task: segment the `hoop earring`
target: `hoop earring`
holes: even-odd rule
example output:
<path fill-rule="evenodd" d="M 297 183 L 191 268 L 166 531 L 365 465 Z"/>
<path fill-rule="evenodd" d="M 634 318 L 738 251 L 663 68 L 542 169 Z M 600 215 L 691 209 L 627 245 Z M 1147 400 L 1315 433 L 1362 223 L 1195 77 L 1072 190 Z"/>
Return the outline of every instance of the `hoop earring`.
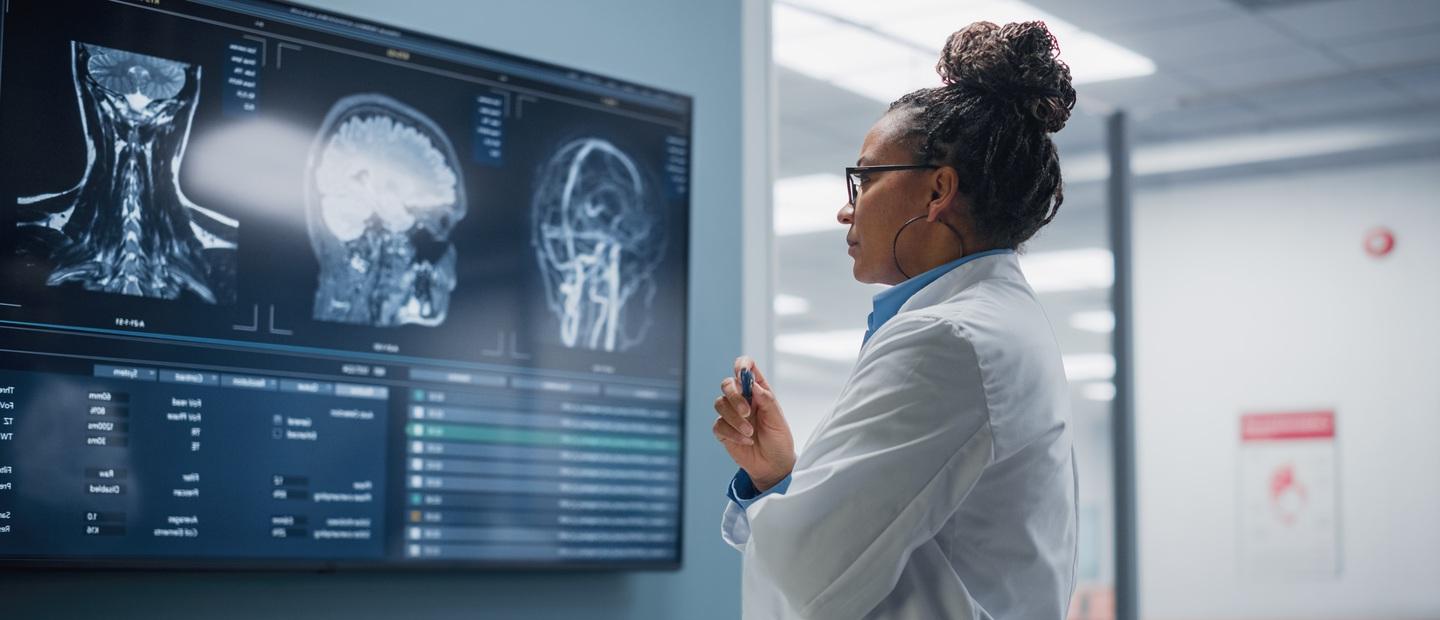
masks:
<path fill-rule="evenodd" d="M 905 272 L 898 259 L 898 241 L 899 237 L 905 228 L 915 222 L 925 218 L 927 216 L 922 214 L 910 219 L 898 229 L 896 234 L 892 242 L 892 259 L 895 265 L 904 278 L 908 280 L 911 276 Z M 955 236 L 961 247 L 961 256 L 965 255 L 963 238 L 957 230 L 952 225 L 937 218 L 938 221 L 949 229 Z"/>

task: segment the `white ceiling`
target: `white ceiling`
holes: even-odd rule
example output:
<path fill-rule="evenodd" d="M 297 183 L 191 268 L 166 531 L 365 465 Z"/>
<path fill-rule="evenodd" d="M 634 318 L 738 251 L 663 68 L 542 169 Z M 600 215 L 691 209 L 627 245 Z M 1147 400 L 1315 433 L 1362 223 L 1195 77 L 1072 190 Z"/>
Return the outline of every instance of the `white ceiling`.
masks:
<path fill-rule="evenodd" d="M 1158 70 L 1149 76 L 1080 85 L 1082 113 L 1099 115 L 1120 107 L 1134 118 L 1134 137 L 1139 143 L 1350 120 L 1362 115 L 1409 117 L 1440 108 L 1440 0 L 1304 0 L 1269 3 L 1277 8 L 1252 10 L 1233 0 L 1029 0 L 1035 6 L 1152 59 Z M 781 67 L 778 71 L 780 176 L 835 170 L 834 163 L 853 159 L 863 132 L 883 112 L 886 102 L 870 99 Z M 1103 144 L 1102 124 L 1079 117 L 1055 138 L 1068 153 L 1098 148 Z"/>

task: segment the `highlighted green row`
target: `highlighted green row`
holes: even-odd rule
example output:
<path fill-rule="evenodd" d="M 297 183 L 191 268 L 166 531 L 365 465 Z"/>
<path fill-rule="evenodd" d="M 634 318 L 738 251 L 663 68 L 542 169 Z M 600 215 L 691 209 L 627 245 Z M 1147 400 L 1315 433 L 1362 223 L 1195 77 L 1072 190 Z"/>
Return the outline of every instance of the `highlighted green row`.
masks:
<path fill-rule="evenodd" d="M 557 432 L 479 425 L 461 425 L 437 423 L 409 423 L 406 430 L 409 436 L 417 438 L 497 443 L 653 451 L 662 452 L 676 452 L 679 448 L 679 441 L 628 436 L 608 436 Z"/>

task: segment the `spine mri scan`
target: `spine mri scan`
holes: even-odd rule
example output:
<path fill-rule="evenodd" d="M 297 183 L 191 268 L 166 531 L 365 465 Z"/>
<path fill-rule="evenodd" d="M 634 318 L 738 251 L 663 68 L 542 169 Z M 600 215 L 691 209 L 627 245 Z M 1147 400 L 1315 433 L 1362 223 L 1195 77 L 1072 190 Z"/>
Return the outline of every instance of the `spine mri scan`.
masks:
<path fill-rule="evenodd" d="M 72 41 L 72 76 L 80 112 L 87 157 L 82 179 L 68 191 L 18 198 L 18 219 L 22 252 L 41 256 L 54 264 L 46 283 L 53 286 L 76 282 L 88 290 L 173 300 L 187 291 L 208 303 L 231 303 L 235 292 L 233 261 L 239 223 L 190 202 L 179 189 L 179 173 L 200 91 L 200 66 Z"/>
<path fill-rule="evenodd" d="M 532 241 L 545 282 L 548 306 L 559 322 L 560 339 L 566 347 L 608 351 L 626 350 L 642 341 L 650 323 L 648 308 L 655 292 L 654 273 L 665 251 L 666 241 L 660 207 L 653 188 L 628 155 L 606 140 L 584 137 L 562 145 L 539 171 L 532 206 Z"/>
<path fill-rule="evenodd" d="M 387 327 L 410 324 L 435 327 L 444 322 L 456 280 L 456 251 L 450 240 L 451 229 L 466 215 L 466 200 L 457 157 L 451 143 L 436 123 L 416 110 L 386 95 L 359 93 L 335 102 L 323 123 L 310 156 L 306 208 L 309 235 L 320 266 L 313 316 L 316 320 Z"/>

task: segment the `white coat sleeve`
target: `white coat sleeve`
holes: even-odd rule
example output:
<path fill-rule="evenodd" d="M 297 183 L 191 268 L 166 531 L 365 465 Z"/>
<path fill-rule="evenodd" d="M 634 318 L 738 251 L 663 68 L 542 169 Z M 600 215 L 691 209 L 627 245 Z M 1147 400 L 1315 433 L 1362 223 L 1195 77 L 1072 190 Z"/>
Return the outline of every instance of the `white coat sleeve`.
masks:
<path fill-rule="evenodd" d="M 938 317 L 901 314 L 886 324 L 864 351 L 832 414 L 820 427 L 797 461 L 789 490 L 742 509 L 730 502 L 721 528 L 726 541 L 742 551 L 747 597 L 766 588 L 766 598 L 781 598 L 791 613 L 806 618 L 858 618 L 874 608 L 894 587 L 912 552 L 932 537 L 953 514 L 994 456 L 988 411 L 976 351 L 958 327 Z"/>

